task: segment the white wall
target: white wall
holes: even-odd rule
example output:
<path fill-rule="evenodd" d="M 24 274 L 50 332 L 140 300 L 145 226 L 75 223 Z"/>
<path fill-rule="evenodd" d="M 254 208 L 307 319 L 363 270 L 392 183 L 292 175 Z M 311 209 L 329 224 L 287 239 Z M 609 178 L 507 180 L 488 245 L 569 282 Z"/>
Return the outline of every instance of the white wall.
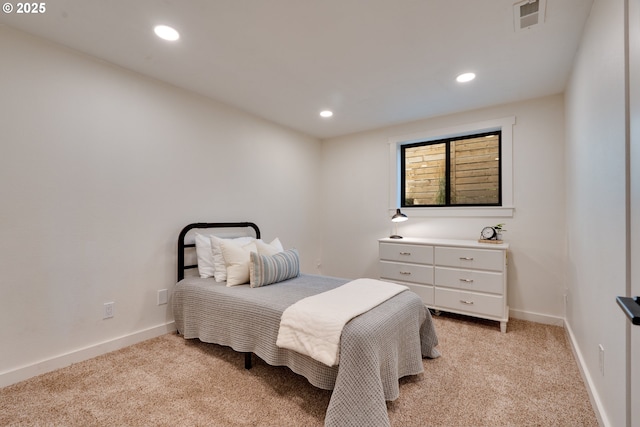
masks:
<path fill-rule="evenodd" d="M 37 370 L 57 367 L 39 363 L 122 337 L 150 330 L 159 334 L 173 319 L 169 305 L 156 306 L 157 289 L 172 289 L 176 278 L 176 240 L 181 227 L 195 221 L 255 221 L 267 240 L 279 236 L 286 247 L 298 247 L 305 272 L 314 272 L 319 253 L 319 141 L 206 99 L 13 30 L 0 25 L 0 133 L 0 343 L 0 385 L 21 379 Z M 115 318 L 102 321 L 103 302 L 115 301 Z"/>
<path fill-rule="evenodd" d="M 586 27 L 566 95 L 567 143 L 566 147 L 568 248 L 567 279 L 569 294 L 566 319 L 584 366 L 606 425 L 625 426 L 625 319 L 615 302 L 616 295 L 624 295 L 626 286 L 625 169 L 624 2 L 596 0 Z M 598 347 L 601 343 L 605 350 L 604 375 L 600 371 Z"/>
<path fill-rule="evenodd" d="M 630 254 L 630 281 L 627 296 L 640 296 L 640 0 L 629 0 L 628 20 L 629 30 L 629 102 L 629 125 L 630 129 L 629 148 L 629 176 L 630 186 L 629 190 Z M 630 330 L 628 336 L 627 373 L 628 409 L 631 426 L 640 424 L 640 326 L 632 326 L 629 322 L 627 325 Z"/>
<path fill-rule="evenodd" d="M 514 196 L 515 210 L 513 218 L 422 218 L 412 215 L 411 209 L 404 209 L 410 220 L 400 225 L 400 234 L 421 237 L 445 237 L 467 239 L 477 239 L 483 226 L 506 222 L 508 231 L 503 238 L 511 245 L 509 259 L 509 305 L 514 316 L 551 323 L 561 322 L 563 311 L 565 246 L 564 173 L 564 103 L 561 94 L 528 101 L 430 119 L 323 141 L 322 181 L 324 206 L 323 222 L 323 274 L 354 278 L 359 276 L 378 277 L 378 238 L 388 236 L 391 231 L 389 204 L 389 138 L 514 116 L 516 120 L 513 131 Z"/>

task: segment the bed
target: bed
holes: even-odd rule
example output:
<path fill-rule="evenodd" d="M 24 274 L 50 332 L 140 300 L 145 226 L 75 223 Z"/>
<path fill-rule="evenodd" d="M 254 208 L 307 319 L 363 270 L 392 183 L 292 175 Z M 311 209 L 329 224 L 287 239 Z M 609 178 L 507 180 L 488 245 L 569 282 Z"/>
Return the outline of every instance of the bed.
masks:
<path fill-rule="evenodd" d="M 197 233 L 207 233 L 227 238 L 241 234 L 260 239 L 260 229 L 252 222 L 230 223 L 196 223 L 187 225 L 180 233 L 178 241 L 178 281 L 172 297 L 172 304 L 177 330 L 185 338 L 232 347 L 235 351 L 245 353 L 245 368 L 251 368 L 251 354 L 274 366 L 286 366 L 320 389 L 333 390 L 325 418 L 325 426 L 389 426 L 386 402 L 399 398 L 399 378 L 423 372 L 422 357 L 438 358 L 437 338 L 430 314 L 418 296 L 410 291 L 403 291 L 368 311 L 352 319 L 344 326 L 340 341 L 338 366 L 328 366 L 308 356 L 276 345 L 281 318 L 284 310 L 301 299 L 337 288 L 350 281 L 342 278 L 305 274 L 265 286 L 253 288 L 247 285 L 229 287 L 210 278 L 203 278 L 194 273 L 198 262 L 193 263 L 195 246 L 193 235 Z"/>

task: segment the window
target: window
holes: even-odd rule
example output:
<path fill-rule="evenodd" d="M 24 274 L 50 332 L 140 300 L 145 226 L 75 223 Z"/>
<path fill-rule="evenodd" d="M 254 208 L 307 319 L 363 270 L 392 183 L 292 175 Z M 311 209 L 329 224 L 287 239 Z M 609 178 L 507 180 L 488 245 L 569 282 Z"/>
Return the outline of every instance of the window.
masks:
<path fill-rule="evenodd" d="M 412 134 L 389 138 L 389 214 L 392 215 L 400 207 L 407 210 L 410 217 L 513 217 L 514 209 L 513 176 L 513 127 L 516 121 L 515 115 L 502 118 L 438 129 L 428 130 Z M 449 194 L 449 201 L 436 198 L 432 199 L 409 196 L 404 192 L 402 154 L 417 145 L 433 145 L 435 150 L 437 144 L 447 140 L 464 141 L 480 135 L 494 135 L 499 134 L 497 146 L 498 152 L 492 159 L 498 158 L 498 176 L 497 189 L 492 191 L 493 199 L 485 195 L 484 199 L 462 199 L 459 191 L 453 193 L 455 197 L 451 197 L 452 178 L 450 161 L 446 162 L 446 144 L 444 158 L 441 162 L 443 170 L 441 177 L 445 180 L 430 181 L 431 189 L 437 183 L 438 188 L 443 185 L 442 195 Z M 458 179 L 453 177 L 453 185 L 460 189 Z M 446 190 L 447 180 L 449 180 L 449 191 Z M 446 172 L 447 164 L 450 170 Z"/>
<path fill-rule="evenodd" d="M 501 138 L 501 131 L 491 132 L 402 145 L 400 151 L 401 207 L 456 206 L 501 206 L 501 164 L 500 160 Z"/>

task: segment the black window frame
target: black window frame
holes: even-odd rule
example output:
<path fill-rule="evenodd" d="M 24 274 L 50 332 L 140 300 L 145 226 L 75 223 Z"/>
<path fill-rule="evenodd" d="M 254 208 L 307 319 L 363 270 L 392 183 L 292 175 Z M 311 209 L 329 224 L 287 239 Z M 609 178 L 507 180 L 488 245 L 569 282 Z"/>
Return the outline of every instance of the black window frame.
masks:
<path fill-rule="evenodd" d="M 404 144 L 400 145 L 400 206 L 403 208 L 430 208 L 434 207 L 438 208 L 449 207 L 461 208 L 468 207 L 502 207 L 502 171 L 503 167 L 502 154 L 502 130 L 495 130 L 493 131 L 453 136 L 436 140 L 423 141 L 414 143 Z M 479 138 L 498 134 L 498 155 L 499 159 L 498 174 L 498 203 L 473 204 L 451 204 L 451 189 L 450 150 L 451 142 L 467 139 Z M 445 168 L 445 204 L 416 205 L 416 204 L 406 205 L 406 162 L 405 153 L 407 148 L 412 148 L 422 146 L 435 145 L 445 143 Z"/>

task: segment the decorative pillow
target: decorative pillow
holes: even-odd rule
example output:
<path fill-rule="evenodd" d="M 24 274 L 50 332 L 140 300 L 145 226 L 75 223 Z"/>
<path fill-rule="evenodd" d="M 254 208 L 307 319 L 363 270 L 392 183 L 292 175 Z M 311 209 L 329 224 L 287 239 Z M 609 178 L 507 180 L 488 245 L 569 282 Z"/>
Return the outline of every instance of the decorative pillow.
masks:
<path fill-rule="evenodd" d="M 251 236 L 224 239 L 213 235 L 209 236 L 210 246 L 210 250 L 212 254 L 212 260 L 211 262 L 213 271 L 210 277 L 214 277 L 217 282 L 225 282 L 227 279 L 227 267 L 222 252 L 220 244 L 221 241 L 231 241 L 243 245 L 253 241 L 255 239 Z M 198 265 L 200 265 L 200 261 L 199 259 Z"/>
<path fill-rule="evenodd" d="M 226 286 L 230 287 L 233 286 L 249 283 L 250 277 L 249 265 L 250 263 L 250 253 L 257 251 L 255 243 L 251 242 L 244 245 L 234 241 L 221 239 L 220 246 L 226 267 Z"/>
<path fill-rule="evenodd" d="M 271 255 L 263 255 L 253 252 L 250 255 L 251 260 L 250 265 L 250 286 L 254 288 L 268 285 L 292 278 L 296 277 L 300 274 L 299 261 L 299 255 L 296 249 L 291 249 Z"/>
<path fill-rule="evenodd" d="M 279 239 L 276 237 L 271 243 L 267 243 L 260 239 L 255 240 L 256 245 L 258 250 L 258 254 L 263 255 L 273 255 L 284 250 L 284 249 Z"/>
<path fill-rule="evenodd" d="M 201 234 L 195 233 L 195 240 L 198 271 L 201 278 L 205 278 L 214 277 L 214 261 L 212 251 L 211 241 L 209 237 Z"/>

